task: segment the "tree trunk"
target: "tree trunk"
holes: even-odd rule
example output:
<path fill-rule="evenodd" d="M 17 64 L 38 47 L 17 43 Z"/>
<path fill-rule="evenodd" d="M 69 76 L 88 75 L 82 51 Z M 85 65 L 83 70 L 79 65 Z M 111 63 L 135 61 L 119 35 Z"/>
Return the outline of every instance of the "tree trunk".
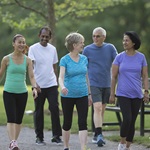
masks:
<path fill-rule="evenodd" d="M 47 23 L 48 21 L 48 26 L 51 28 L 52 32 L 52 37 L 51 42 L 55 47 L 56 45 L 55 30 L 56 22 L 55 15 L 54 4 L 54 0 L 47 0 L 47 4 L 48 14 L 48 18 Z"/>

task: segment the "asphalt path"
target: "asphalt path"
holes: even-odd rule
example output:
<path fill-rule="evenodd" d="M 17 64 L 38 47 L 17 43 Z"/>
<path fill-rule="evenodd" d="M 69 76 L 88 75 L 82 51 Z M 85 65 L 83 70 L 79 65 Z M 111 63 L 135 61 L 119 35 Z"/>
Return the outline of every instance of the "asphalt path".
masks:
<path fill-rule="evenodd" d="M 44 131 L 46 145 L 44 146 L 40 146 L 35 144 L 35 136 L 34 129 L 29 128 L 25 127 L 23 127 L 20 134 L 18 139 L 18 143 L 20 150 L 63 150 L 63 145 L 58 145 L 51 143 L 50 139 L 51 139 L 52 134 L 51 131 Z M 93 135 L 89 134 L 88 139 L 87 149 L 90 150 L 117 150 L 118 142 L 114 142 L 106 140 L 106 145 L 102 147 L 97 147 L 97 145 L 92 143 L 91 140 L 92 140 L 92 136 Z M 0 126 L 0 150 L 8 150 L 9 140 L 6 128 L 6 126 Z M 79 139 L 77 134 L 71 134 L 70 141 L 70 150 L 80 150 L 80 146 Z M 132 144 L 131 149 L 132 150 L 150 150 L 150 148 L 147 148 L 141 145 Z M 118 132 L 115 132 L 107 131 L 103 133 L 105 137 L 110 135 L 115 134 L 119 135 Z"/>

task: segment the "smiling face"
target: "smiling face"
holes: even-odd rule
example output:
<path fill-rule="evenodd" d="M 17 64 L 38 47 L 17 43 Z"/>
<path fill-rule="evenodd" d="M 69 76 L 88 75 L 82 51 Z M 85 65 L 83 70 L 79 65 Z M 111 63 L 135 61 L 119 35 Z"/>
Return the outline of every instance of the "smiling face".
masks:
<path fill-rule="evenodd" d="M 123 40 L 123 46 L 125 50 L 135 49 L 134 48 L 135 42 L 134 44 L 128 35 L 124 35 Z"/>
<path fill-rule="evenodd" d="M 83 50 L 84 44 L 84 40 L 85 39 L 81 38 L 78 43 L 72 44 L 74 45 L 74 49 L 78 51 L 79 52 L 81 52 Z"/>
<path fill-rule="evenodd" d="M 26 48 L 27 44 L 26 46 L 25 38 L 22 36 L 18 36 L 18 38 L 17 36 L 13 42 L 13 44 L 14 50 L 15 50 L 23 53 Z"/>
<path fill-rule="evenodd" d="M 103 43 L 106 37 L 107 36 L 103 35 L 102 31 L 98 30 L 94 31 L 93 32 L 93 36 L 92 34 L 93 41 L 96 46 L 102 46 Z"/>
<path fill-rule="evenodd" d="M 47 44 L 51 38 L 50 33 L 48 30 L 43 29 L 39 35 L 40 40 L 40 44 L 45 47 L 46 45 L 47 47 Z"/>

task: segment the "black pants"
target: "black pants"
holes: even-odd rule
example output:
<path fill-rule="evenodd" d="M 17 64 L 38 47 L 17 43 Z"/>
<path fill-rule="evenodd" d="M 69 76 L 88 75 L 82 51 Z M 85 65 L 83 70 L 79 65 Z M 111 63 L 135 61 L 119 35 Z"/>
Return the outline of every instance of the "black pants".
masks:
<path fill-rule="evenodd" d="M 35 102 L 34 120 L 34 121 L 36 137 L 43 139 L 44 137 L 43 128 L 44 130 L 44 105 L 46 98 L 48 101 L 49 105 L 49 109 L 51 113 L 52 130 L 53 137 L 54 136 L 61 136 L 62 134 L 61 128 L 59 115 L 58 98 L 58 93 L 57 86 L 53 86 L 55 87 L 43 88 L 41 88 L 41 93 L 39 93 L 37 98 L 34 100 Z"/>
<path fill-rule="evenodd" d="M 135 132 L 135 125 L 136 119 L 138 115 L 142 100 L 142 99 L 137 98 L 131 99 L 132 98 L 123 97 L 119 96 L 118 99 L 119 103 L 123 118 L 123 120 L 120 131 L 120 136 L 122 137 L 126 137 L 126 141 L 131 142 L 133 141 L 133 139 Z"/>
<path fill-rule="evenodd" d="M 4 91 L 3 93 L 3 97 L 5 109 L 7 118 L 7 122 L 10 123 L 12 123 L 21 124 L 22 122 L 23 117 L 27 101 L 28 95 L 27 91 L 26 93 L 17 94 L 13 93 L 11 93 Z"/>
<path fill-rule="evenodd" d="M 86 95 L 85 97 L 77 98 L 67 98 L 61 97 L 61 99 L 63 114 L 64 118 L 63 123 L 63 129 L 66 131 L 70 130 L 72 123 L 73 113 L 74 105 L 76 105 L 76 107 L 78 115 L 78 124 L 80 132 L 82 130 L 87 130 L 87 123 L 88 107 L 88 99 Z"/>

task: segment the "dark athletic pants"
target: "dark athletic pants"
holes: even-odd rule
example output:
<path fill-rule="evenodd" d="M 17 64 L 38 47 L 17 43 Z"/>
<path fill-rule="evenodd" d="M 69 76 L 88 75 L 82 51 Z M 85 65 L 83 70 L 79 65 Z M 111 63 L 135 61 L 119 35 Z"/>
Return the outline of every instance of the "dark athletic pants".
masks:
<path fill-rule="evenodd" d="M 59 115 L 58 98 L 58 87 L 56 86 L 52 86 L 54 87 L 45 88 L 41 88 L 41 93 L 39 93 L 37 98 L 34 100 L 35 104 L 34 118 L 34 122 L 35 128 L 36 137 L 40 138 L 42 141 L 44 137 L 43 131 L 44 127 L 44 105 L 46 98 L 48 101 L 49 105 L 49 109 L 51 113 L 52 130 L 53 137 L 54 136 L 61 136 L 62 134 L 61 128 Z"/>
<path fill-rule="evenodd" d="M 78 117 L 78 121 L 79 131 L 83 130 L 87 130 L 87 123 L 88 107 L 88 98 L 86 95 L 85 97 L 77 98 L 67 98 L 61 97 L 61 100 L 64 119 L 63 120 L 63 129 L 66 131 L 70 130 L 72 125 L 73 113 L 74 106 L 76 106 Z"/>
<path fill-rule="evenodd" d="M 21 124 L 22 122 L 23 117 L 27 101 L 28 95 L 27 91 L 26 93 L 24 93 L 18 94 L 6 92 L 7 91 L 3 91 L 3 96 L 5 111 L 6 111 L 7 121 L 8 123 L 12 123 Z"/>
<path fill-rule="evenodd" d="M 135 125 L 136 119 L 138 115 L 142 100 L 143 99 L 135 98 L 130 98 L 118 96 L 118 100 L 122 114 L 123 118 L 123 120 L 120 131 L 120 136 L 122 137 L 126 137 L 126 141 L 131 142 L 133 141 L 133 139 L 135 131 Z"/>

